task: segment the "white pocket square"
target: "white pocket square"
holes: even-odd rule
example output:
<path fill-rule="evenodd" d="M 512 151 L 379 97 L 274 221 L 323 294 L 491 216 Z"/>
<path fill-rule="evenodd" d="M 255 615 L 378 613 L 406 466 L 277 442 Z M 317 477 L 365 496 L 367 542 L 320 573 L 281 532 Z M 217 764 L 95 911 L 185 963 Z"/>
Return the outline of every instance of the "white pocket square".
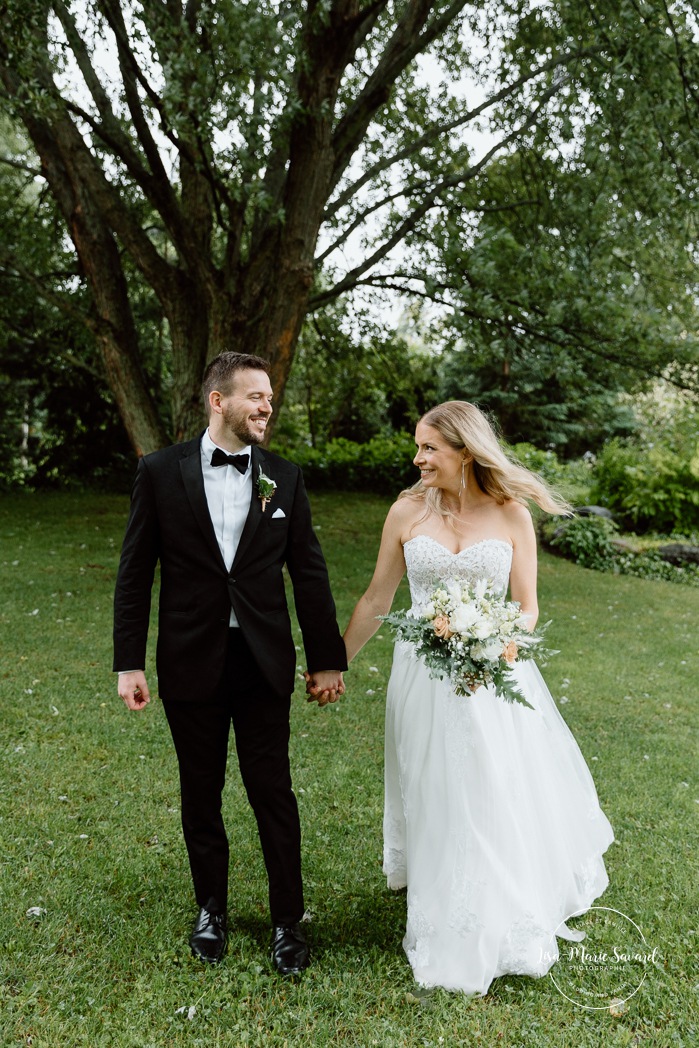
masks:
<path fill-rule="evenodd" d="M 286 515 L 281 508 L 277 508 L 272 515 L 272 519 L 284 518 Z"/>

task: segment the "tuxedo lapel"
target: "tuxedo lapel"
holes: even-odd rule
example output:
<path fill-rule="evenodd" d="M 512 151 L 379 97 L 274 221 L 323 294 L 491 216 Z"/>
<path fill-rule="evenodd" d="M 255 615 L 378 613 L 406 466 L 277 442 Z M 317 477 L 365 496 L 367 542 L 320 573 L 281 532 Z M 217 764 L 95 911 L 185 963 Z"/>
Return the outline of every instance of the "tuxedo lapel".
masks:
<path fill-rule="evenodd" d="M 212 552 L 225 571 L 225 566 L 209 512 L 205 492 L 201 461 L 200 439 L 190 442 L 190 451 L 180 461 L 180 468 L 183 481 L 188 498 L 198 524 Z"/>
<path fill-rule="evenodd" d="M 251 454 L 252 488 L 251 502 L 249 510 L 230 572 L 235 570 L 241 558 L 245 556 L 246 551 L 252 542 L 256 531 L 262 519 L 262 502 L 258 494 L 257 484 L 260 468 L 265 472 L 265 454 L 255 445 L 251 446 Z"/>

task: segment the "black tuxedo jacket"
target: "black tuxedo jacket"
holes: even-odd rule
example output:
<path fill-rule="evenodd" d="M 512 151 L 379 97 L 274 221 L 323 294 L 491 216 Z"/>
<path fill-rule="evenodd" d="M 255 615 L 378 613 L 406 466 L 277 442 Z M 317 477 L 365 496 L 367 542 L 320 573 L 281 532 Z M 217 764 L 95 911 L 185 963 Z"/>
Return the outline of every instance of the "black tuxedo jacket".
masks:
<path fill-rule="evenodd" d="M 151 600 L 156 563 L 161 562 L 157 654 L 159 694 L 164 701 L 205 701 L 214 695 L 224 671 L 231 605 L 261 671 L 261 690 L 288 697 L 294 688 L 296 656 L 285 593 L 282 567 L 286 564 L 293 586 L 294 598 L 309 670 L 346 669 L 346 653 L 336 620 L 325 561 L 312 525 L 310 509 L 300 468 L 272 453 L 252 446 L 252 497 L 248 515 L 230 573 L 226 569 L 207 508 L 198 439 L 161 450 L 140 460 L 132 492 L 131 509 L 122 550 L 115 595 L 114 670 L 144 669 Z M 278 485 L 264 513 L 256 487 L 260 469 Z M 272 516 L 279 509 L 285 516 Z"/>

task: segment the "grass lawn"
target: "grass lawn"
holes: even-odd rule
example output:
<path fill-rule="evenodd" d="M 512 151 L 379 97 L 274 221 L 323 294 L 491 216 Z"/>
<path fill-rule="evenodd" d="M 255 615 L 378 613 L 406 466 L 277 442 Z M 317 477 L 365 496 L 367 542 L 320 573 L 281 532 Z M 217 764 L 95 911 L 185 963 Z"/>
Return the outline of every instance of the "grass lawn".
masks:
<path fill-rule="evenodd" d="M 292 724 L 292 759 L 304 833 L 304 873 L 315 964 L 297 983 L 280 980 L 269 966 L 266 888 L 255 830 L 233 762 L 225 806 L 232 844 L 230 949 L 222 966 L 205 970 L 188 955 L 187 939 L 195 911 L 179 824 L 177 768 L 162 709 L 157 700 L 141 715 L 128 714 L 116 693 L 111 666 L 111 598 L 128 501 L 117 496 L 47 495 L 3 498 L 0 509 L 0 1046 L 134 1048 L 259 1045 L 503 1046 L 695 1045 L 699 1039 L 697 999 L 697 709 L 699 590 L 664 583 L 598 574 L 544 555 L 541 566 L 541 618 L 553 620 L 547 639 L 561 652 L 545 671 L 550 687 L 584 752 L 618 839 L 607 854 L 611 884 L 602 902 L 634 918 L 659 958 L 623 1015 L 585 1011 L 561 997 L 551 979 L 501 978 L 485 998 L 416 991 L 401 947 L 406 897 L 388 892 L 381 871 L 383 705 L 392 648 L 387 629 L 360 654 L 347 680 L 349 693 L 337 706 L 321 710 L 296 695 Z M 312 499 L 343 625 L 369 579 L 388 502 L 375 497 L 320 495 Z"/>

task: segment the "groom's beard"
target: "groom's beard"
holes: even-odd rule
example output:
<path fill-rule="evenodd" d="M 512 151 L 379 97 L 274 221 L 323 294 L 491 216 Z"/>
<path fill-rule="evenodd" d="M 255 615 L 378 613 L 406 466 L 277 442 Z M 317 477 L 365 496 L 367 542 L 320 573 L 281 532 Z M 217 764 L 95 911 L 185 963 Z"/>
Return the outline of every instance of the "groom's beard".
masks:
<path fill-rule="evenodd" d="M 266 428 L 260 428 L 254 424 L 248 412 L 230 407 L 222 411 L 223 420 L 229 432 L 245 445 L 260 444 L 264 441 Z M 261 414 L 257 416 L 252 416 L 267 420 L 270 416 Z"/>

